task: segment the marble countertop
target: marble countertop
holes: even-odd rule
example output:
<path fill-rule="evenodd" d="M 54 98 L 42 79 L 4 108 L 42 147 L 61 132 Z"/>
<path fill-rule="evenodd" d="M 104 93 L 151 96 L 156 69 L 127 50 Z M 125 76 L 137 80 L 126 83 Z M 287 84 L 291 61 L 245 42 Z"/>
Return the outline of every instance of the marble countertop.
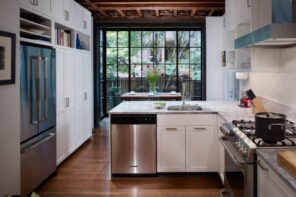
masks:
<path fill-rule="evenodd" d="M 198 105 L 202 107 L 203 111 L 171 111 L 167 110 L 167 107 L 173 105 L 181 105 L 183 101 L 160 101 L 166 103 L 165 107 L 161 109 L 156 109 L 153 101 L 124 101 L 110 111 L 109 110 L 109 114 L 167 114 L 192 114 L 213 113 L 220 114 L 222 118 L 229 122 L 230 122 L 234 119 L 241 119 L 254 120 L 254 115 L 251 108 L 242 108 L 238 106 L 238 101 L 189 101 L 185 103 L 187 104 Z"/>
<path fill-rule="evenodd" d="M 274 148 L 276 149 L 258 149 L 256 150 L 258 157 L 258 159 L 262 158 L 262 160 L 266 162 L 266 164 L 285 182 L 296 194 L 296 179 L 295 179 L 284 169 L 280 166 L 278 165 L 277 160 L 277 152 L 282 150 L 284 149 L 278 149 Z M 295 150 L 296 152 L 296 148 L 286 148 L 283 150 Z"/>

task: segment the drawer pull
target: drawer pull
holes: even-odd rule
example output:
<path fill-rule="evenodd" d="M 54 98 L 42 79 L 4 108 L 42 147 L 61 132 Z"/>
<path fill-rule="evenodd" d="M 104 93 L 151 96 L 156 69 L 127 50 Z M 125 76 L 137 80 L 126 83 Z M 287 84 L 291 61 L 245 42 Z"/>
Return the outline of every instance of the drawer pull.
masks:
<path fill-rule="evenodd" d="M 260 168 L 265 171 L 269 171 L 269 169 L 268 168 L 263 166 L 262 162 L 259 160 L 258 159 L 257 163 Z"/>
<path fill-rule="evenodd" d="M 175 131 L 177 131 L 177 128 L 166 128 L 166 130 Z"/>
<path fill-rule="evenodd" d="M 197 127 L 193 129 L 197 131 L 203 131 L 207 129 L 203 127 Z"/>

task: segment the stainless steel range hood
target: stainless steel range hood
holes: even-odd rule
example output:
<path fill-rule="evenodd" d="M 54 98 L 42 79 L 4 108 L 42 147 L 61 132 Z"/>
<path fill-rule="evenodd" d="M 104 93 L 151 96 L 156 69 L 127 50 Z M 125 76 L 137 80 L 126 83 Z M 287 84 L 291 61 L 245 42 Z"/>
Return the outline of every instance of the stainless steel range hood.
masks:
<path fill-rule="evenodd" d="M 296 0 L 270 0 L 272 6 L 271 10 L 272 16 L 272 23 L 267 25 L 252 32 L 236 39 L 235 42 L 235 49 L 247 47 L 283 47 L 296 46 Z"/>

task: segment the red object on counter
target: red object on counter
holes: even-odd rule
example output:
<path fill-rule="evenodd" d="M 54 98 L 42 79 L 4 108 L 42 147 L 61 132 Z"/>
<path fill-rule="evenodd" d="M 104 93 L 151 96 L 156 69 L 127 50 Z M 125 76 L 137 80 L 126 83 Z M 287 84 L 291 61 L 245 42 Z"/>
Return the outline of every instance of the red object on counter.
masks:
<path fill-rule="evenodd" d="M 246 108 L 250 107 L 250 103 L 251 99 L 249 98 L 244 98 L 246 97 L 240 99 L 240 107 Z"/>

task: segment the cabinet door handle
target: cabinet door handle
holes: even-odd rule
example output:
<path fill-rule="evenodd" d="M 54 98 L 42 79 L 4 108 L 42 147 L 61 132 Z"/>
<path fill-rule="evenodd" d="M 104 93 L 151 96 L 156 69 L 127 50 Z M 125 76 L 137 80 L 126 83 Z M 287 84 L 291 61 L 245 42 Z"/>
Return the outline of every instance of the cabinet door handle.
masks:
<path fill-rule="evenodd" d="M 36 5 L 35 0 L 29 0 L 30 4 L 35 6 Z"/>
<path fill-rule="evenodd" d="M 264 167 L 260 160 L 257 160 L 257 163 L 260 168 L 265 171 L 269 171 L 270 170 L 266 167 Z"/>
<path fill-rule="evenodd" d="M 83 94 L 83 98 L 86 102 L 87 98 L 87 92 L 84 92 Z"/>
<path fill-rule="evenodd" d="M 64 19 L 67 21 L 69 21 L 69 12 L 66 10 L 64 10 Z"/>
<path fill-rule="evenodd" d="M 83 28 L 86 29 L 87 29 L 87 23 L 84 19 L 83 24 Z"/>
<path fill-rule="evenodd" d="M 251 3 L 250 0 L 247 0 L 247 7 L 251 7 Z"/>
<path fill-rule="evenodd" d="M 203 131 L 207 129 L 204 127 L 195 127 L 194 130 L 197 131 Z"/>
<path fill-rule="evenodd" d="M 68 97 L 66 98 L 65 99 L 65 106 L 66 108 L 70 107 L 70 98 Z"/>
<path fill-rule="evenodd" d="M 166 128 L 166 130 L 171 131 L 177 131 L 179 129 L 175 128 Z"/>

